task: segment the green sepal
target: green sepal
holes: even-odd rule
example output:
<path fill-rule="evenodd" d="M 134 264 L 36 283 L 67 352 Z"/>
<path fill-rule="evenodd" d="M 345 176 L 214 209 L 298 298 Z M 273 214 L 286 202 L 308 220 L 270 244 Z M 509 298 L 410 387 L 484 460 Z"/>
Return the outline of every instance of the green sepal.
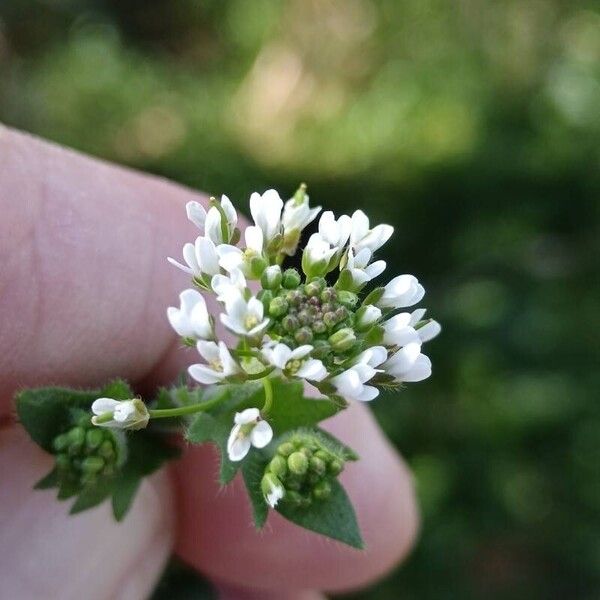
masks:
<path fill-rule="evenodd" d="M 382 298 L 385 291 L 385 287 L 377 287 L 370 292 L 363 300 L 362 305 L 370 305 L 368 304 L 376 305 Z"/>
<path fill-rule="evenodd" d="M 34 489 L 39 490 L 50 489 L 58 486 L 58 482 L 59 484 L 57 469 L 53 468 L 48 474 L 43 477 L 34 485 Z"/>

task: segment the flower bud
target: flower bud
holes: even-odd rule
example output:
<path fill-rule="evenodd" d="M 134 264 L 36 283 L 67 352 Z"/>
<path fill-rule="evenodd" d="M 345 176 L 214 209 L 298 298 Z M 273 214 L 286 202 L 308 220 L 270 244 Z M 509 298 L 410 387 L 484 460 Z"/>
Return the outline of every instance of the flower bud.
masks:
<path fill-rule="evenodd" d="M 287 458 L 287 465 L 291 473 L 302 476 L 307 472 L 309 464 L 308 458 L 306 456 L 303 452 L 294 452 Z"/>
<path fill-rule="evenodd" d="M 308 344 L 312 341 L 313 335 L 312 330 L 305 326 L 297 330 L 294 336 L 295 341 L 299 344 L 303 345 L 304 344 Z"/>
<path fill-rule="evenodd" d="M 265 259 L 259 256 L 255 256 L 250 259 L 249 269 L 250 271 L 250 277 L 254 279 L 259 279 L 267 266 L 267 263 Z"/>
<path fill-rule="evenodd" d="M 264 289 L 275 290 L 279 288 L 281 284 L 283 276 L 280 265 L 271 265 L 265 269 L 261 277 L 261 284 Z"/>
<path fill-rule="evenodd" d="M 86 434 L 86 447 L 91 450 L 93 450 L 97 448 L 101 445 L 104 440 L 104 434 L 102 430 L 96 429 L 89 429 Z"/>
<path fill-rule="evenodd" d="M 261 490 L 268 505 L 274 508 L 277 504 L 286 494 L 286 492 L 280 480 L 272 473 L 266 473 L 261 480 Z"/>
<path fill-rule="evenodd" d="M 283 442 L 277 449 L 277 453 L 283 457 L 287 457 L 294 452 L 294 446 L 292 443 L 288 442 Z"/>
<path fill-rule="evenodd" d="M 310 470 L 320 476 L 326 472 L 327 466 L 326 462 L 317 456 L 313 456 L 309 462 L 309 466 Z"/>
<path fill-rule="evenodd" d="M 290 289 L 295 289 L 300 285 L 301 281 L 301 277 L 297 270 L 292 268 L 284 270 L 282 281 L 283 288 Z"/>
<path fill-rule="evenodd" d="M 54 438 L 52 444 L 53 448 L 56 452 L 60 452 L 67 449 L 70 443 L 69 437 L 65 434 L 60 434 Z"/>
<path fill-rule="evenodd" d="M 324 500 L 328 499 L 331 495 L 332 490 L 329 482 L 325 480 L 322 480 L 314 486 L 313 491 L 313 496 L 318 500 Z"/>
<path fill-rule="evenodd" d="M 268 468 L 270 472 L 280 479 L 284 477 L 287 473 L 287 461 L 283 456 L 279 455 L 275 455 L 269 464 Z"/>
<path fill-rule="evenodd" d="M 380 319 L 382 315 L 382 311 L 377 307 L 373 305 L 363 305 L 356 313 L 356 317 L 355 324 L 359 332 L 366 331 L 372 325 Z"/>
<path fill-rule="evenodd" d="M 341 352 L 345 352 L 354 346 L 357 338 L 353 330 L 349 328 L 343 328 L 338 331 L 330 336 L 328 340 L 334 350 Z"/>
<path fill-rule="evenodd" d="M 339 290 L 337 299 L 339 303 L 348 308 L 353 309 L 356 305 L 358 301 L 358 297 L 355 293 L 344 290 Z"/>
<path fill-rule="evenodd" d="M 337 459 L 334 459 L 329 462 L 328 467 L 328 471 L 331 475 L 336 476 L 340 474 L 343 471 L 344 467 L 344 463 Z"/>
<path fill-rule="evenodd" d="M 296 331 L 300 326 L 300 322 L 298 318 L 291 315 L 286 315 L 283 319 L 281 323 L 285 331 L 292 333 Z"/>
<path fill-rule="evenodd" d="M 83 473 L 99 473 L 103 469 L 105 465 L 105 461 L 101 457 L 95 456 L 89 456 L 82 461 L 81 465 L 81 469 Z"/>
<path fill-rule="evenodd" d="M 328 328 L 327 327 L 323 321 L 319 320 L 320 321 L 315 321 L 312 325 L 312 329 L 315 334 L 321 334 L 326 332 Z"/>
<path fill-rule="evenodd" d="M 272 291 L 267 289 L 263 289 L 257 294 L 257 298 L 261 301 L 264 307 L 265 312 L 269 312 L 269 306 L 274 297 Z"/>
<path fill-rule="evenodd" d="M 288 311 L 288 304 L 284 298 L 278 296 L 271 301 L 269 305 L 269 315 L 276 318 L 285 315 Z"/>

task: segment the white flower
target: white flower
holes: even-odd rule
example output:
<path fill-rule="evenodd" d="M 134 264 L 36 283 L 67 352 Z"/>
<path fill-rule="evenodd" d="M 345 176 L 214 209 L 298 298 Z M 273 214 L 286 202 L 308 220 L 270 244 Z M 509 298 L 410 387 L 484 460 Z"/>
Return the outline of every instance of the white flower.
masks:
<path fill-rule="evenodd" d="M 372 325 L 378 321 L 382 315 L 382 311 L 377 307 L 373 305 L 364 305 L 357 311 L 356 316 L 356 327 L 362 330 L 368 329 Z"/>
<path fill-rule="evenodd" d="M 186 204 L 186 211 L 188 219 L 193 223 L 200 229 L 203 230 L 204 229 L 207 212 L 203 205 L 196 201 L 191 201 Z"/>
<path fill-rule="evenodd" d="M 386 267 L 386 262 L 382 260 L 369 264 L 372 257 L 372 251 L 367 248 L 363 248 L 355 255 L 353 249 L 349 247 L 345 266 L 350 272 L 355 286 L 359 287 L 383 273 Z"/>
<path fill-rule="evenodd" d="M 280 480 L 276 476 L 271 473 L 266 473 L 261 480 L 261 490 L 265 500 L 270 507 L 274 508 L 285 495 L 285 490 Z"/>
<path fill-rule="evenodd" d="M 382 297 L 377 304 L 381 307 L 399 308 L 412 306 L 417 303 L 423 298 L 425 291 L 423 287 L 413 275 L 404 274 L 393 278 L 386 286 Z"/>
<path fill-rule="evenodd" d="M 435 319 L 429 319 L 426 324 L 416 329 L 416 331 L 422 343 L 429 341 L 437 336 L 441 331 L 441 325 Z M 422 320 L 426 312 L 426 309 L 416 309 L 411 315 L 411 325 L 414 327 Z"/>
<path fill-rule="evenodd" d="M 227 298 L 233 294 L 237 294 L 245 292 L 247 285 L 244 275 L 240 269 L 232 269 L 228 276 L 220 274 L 213 276 L 211 283 L 211 287 L 217 296 L 217 300 L 221 302 L 225 302 Z"/>
<path fill-rule="evenodd" d="M 197 342 L 197 349 L 200 354 L 205 360 L 207 364 L 194 364 L 189 367 L 188 371 L 191 377 L 200 383 L 205 384 L 212 384 L 220 382 L 230 376 L 240 372 L 240 368 L 231 355 L 225 343 L 221 341 L 218 344 L 212 341 L 205 341 L 201 340 Z"/>
<path fill-rule="evenodd" d="M 309 358 L 305 358 L 313 351 L 313 346 L 309 345 L 304 345 L 292 350 L 286 344 L 280 343 L 263 347 L 262 353 L 266 360 L 289 377 L 296 377 L 314 381 L 321 381 L 327 376 L 327 372 L 321 360 Z"/>
<path fill-rule="evenodd" d="M 400 349 L 387 360 L 383 366 L 387 372 L 401 382 L 417 382 L 428 378 L 431 374 L 431 361 L 427 356 L 421 353 L 421 341 L 410 343 Z"/>
<path fill-rule="evenodd" d="M 283 206 L 283 202 L 277 191 L 270 189 L 263 194 L 253 193 L 250 198 L 250 206 L 251 214 L 256 225 L 262 230 L 266 243 L 273 239 L 276 234 L 280 233 L 281 225 L 281 213 Z"/>
<path fill-rule="evenodd" d="M 140 399 L 122 400 L 121 401 L 110 398 L 98 398 L 92 404 L 91 409 L 94 414 L 91 420 L 94 425 L 105 427 L 120 429 L 128 429 L 135 430 L 145 428 L 149 420 L 149 414 L 145 405 Z"/>
<path fill-rule="evenodd" d="M 246 249 L 242 250 L 236 246 L 225 244 L 218 246 L 219 262 L 221 267 L 230 273 L 236 269 L 242 270 L 246 276 L 251 276 L 251 262 L 254 257 L 262 257 L 264 241 L 263 231 L 258 226 L 248 226 L 244 232 L 244 236 L 246 244 Z"/>
<path fill-rule="evenodd" d="M 262 302 L 255 297 L 251 297 L 247 302 L 241 294 L 233 294 L 225 302 L 226 313 L 220 315 L 221 322 L 231 331 L 237 335 L 249 337 L 256 337 L 262 334 L 268 325 L 270 320 L 264 317 L 264 307 Z"/>
<path fill-rule="evenodd" d="M 352 225 L 351 218 L 347 215 L 341 215 L 337 221 L 332 211 L 325 211 L 322 215 L 319 221 L 318 232 L 323 239 L 327 241 L 330 245 L 341 249 L 347 242 L 350 236 Z"/>
<path fill-rule="evenodd" d="M 283 227 L 285 233 L 294 230 L 301 231 L 314 220 L 320 211 L 321 207 L 310 208 L 308 195 L 304 195 L 304 200 L 298 205 L 293 197 L 285 203 L 282 218 Z"/>
<path fill-rule="evenodd" d="M 392 346 L 403 346 L 415 342 L 421 343 L 420 337 L 414 327 L 411 313 L 399 313 L 383 323 L 384 334 L 383 343 Z"/>
<path fill-rule="evenodd" d="M 391 236 L 394 230 L 392 226 L 384 224 L 379 225 L 372 229 L 370 229 L 369 219 L 363 211 L 358 210 L 353 213 L 352 218 L 350 240 L 350 245 L 358 251 L 364 248 L 368 248 L 373 253 L 382 246 Z"/>
<path fill-rule="evenodd" d="M 268 422 L 260 418 L 260 412 L 258 408 L 248 408 L 239 413 L 236 413 L 234 419 L 234 425 L 229 436 L 227 444 L 227 448 L 229 459 L 234 462 L 242 460 L 247 454 L 251 446 L 258 448 L 262 448 L 268 445 L 272 439 L 273 435 L 272 429 Z"/>
<path fill-rule="evenodd" d="M 357 358 L 355 364 L 345 371 L 332 378 L 331 382 L 342 396 L 351 400 L 368 401 L 372 400 L 379 395 L 379 391 L 375 386 L 364 385 L 382 370 L 375 368 L 385 361 L 387 357 L 387 350 L 382 346 L 374 346 L 361 353 Z"/>
<path fill-rule="evenodd" d="M 237 224 L 237 214 L 232 204 L 227 197 L 223 195 L 221 199 L 220 205 L 225 217 L 225 224 L 222 223 L 223 218 L 219 209 L 215 206 L 211 207 L 205 217 L 205 235 L 214 242 L 215 246 L 223 243 L 227 244 L 230 240 L 234 229 Z M 223 224 L 225 226 L 226 238 L 223 237 Z"/>
<path fill-rule="evenodd" d="M 326 273 L 330 261 L 337 251 L 337 247 L 331 248 L 329 242 L 322 238 L 319 233 L 313 233 L 304 249 L 302 260 L 302 267 L 305 273 L 312 276 L 317 275 L 322 275 Z"/>
<path fill-rule="evenodd" d="M 167 312 L 168 320 L 173 328 L 180 336 L 205 339 L 209 339 L 213 337 L 213 329 L 204 298 L 198 291 L 191 289 L 183 291 L 180 295 L 180 308 L 172 307 L 168 307 Z"/>
<path fill-rule="evenodd" d="M 214 275 L 220 272 L 219 263 L 219 259 L 216 247 L 212 240 L 201 236 L 196 239 L 195 244 L 186 243 L 183 248 L 183 255 L 186 265 L 181 264 L 169 256 L 168 261 L 185 272 L 195 277 L 201 277 L 203 274 Z"/>

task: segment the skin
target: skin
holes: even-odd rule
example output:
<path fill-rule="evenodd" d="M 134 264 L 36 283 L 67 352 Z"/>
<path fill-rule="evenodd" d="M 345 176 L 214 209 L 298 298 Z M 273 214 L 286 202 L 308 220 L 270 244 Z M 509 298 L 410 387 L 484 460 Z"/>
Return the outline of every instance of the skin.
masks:
<path fill-rule="evenodd" d="M 362 461 L 348 467 L 341 478 L 355 504 L 367 550 L 360 552 L 299 529 L 272 513 L 264 531 L 256 533 L 251 524 L 249 505 L 239 479 L 223 490 L 216 483 L 217 458 L 211 446 L 187 448 L 181 461 L 144 484 L 127 519 L 121 525 L 113 522 L 107 505 L 71 518 L 66 504 L 56 502 L 53 491 L 32 491 L 32 484 L 50 469 L 51 459 L 29 441 L 14 419 L 12 397 L 21 387 L 54 384 L 93 387 L 117 375 L 131 380 L 142 393 L 170 380 L 196 358 L 194 350 L 184 350 L 166 320 L 165 307 L 177 304 L 179 291 L 190 285 L 186 275 L 166 263 L 166 255 L 179 258 L 182 245 L 198 233 L 185 217 L 186 201 L 207 198 L 175 184 L 99 161 L 0 126 L 0 507 L 0 598 L 146 598 L 172 551 L 217 583 L 224 599 L 313 600 L 322 597 L 316 590 L 337 591 L 366 586 L 404 559 L 415 538 L 418 520 L 411 478 L 407 468 L 382 435 L 366 406 L 357 404 L 324 425 L 357 450 Z"/>

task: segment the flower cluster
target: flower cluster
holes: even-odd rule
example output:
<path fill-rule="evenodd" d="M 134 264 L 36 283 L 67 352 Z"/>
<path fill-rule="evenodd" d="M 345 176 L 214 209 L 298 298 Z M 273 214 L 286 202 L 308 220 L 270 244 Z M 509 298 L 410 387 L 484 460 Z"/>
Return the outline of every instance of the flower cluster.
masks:
<path fill-rule="evenodd" d="M 390 239 L 394 228 L 384 224 L 372 226 L 362 210 L 336 218 L 330 210 L 322 214 L 301 255 L 301 272 L 293 267 L 285 268 L 285 261 L 298 252 L 302 231 L 318 217 L 321 207 L 311 207 L 304 184 L 285 204 L 275 189 L 250 195 L 250 207 L 253 223 L 245 229 L 242 242 L 236 211 L 227 196 L 211 200 L 208 211 L 198 202 L 187 203 L 187 217 L 200 229 L 201 235 L 183 247 L 183 264 L 169 257 L 171 263 L 191 275 L 194 288 L 181 292 L 179 307 L 168 308 L 169 322 L 186 344 L 195 346 L 202 361 L 189 367 L 189 375 L 200 384 L 239 383 L 276 376 L 306 380 L 329 397 L 347 400 L 370 401 L 377 396 L 382 385 L 391 386 L 423 380 L 431 374 L 431 363 L 421 346 L 441 331 L 438 322 L 424 318 L 425 310 L 402 311 L 420 302 L 425 290 L 413 275 L 400 275 L 361 298 L 361 293 L 370 281 L 383 274 L 387 264 L 382 260 L 374 260 L 375 253 Z M 237 415 L 228 446 L 230 460 L 241 460 L 252 446 L 268 445 L 272 434 L 266 422 L 267 408 Z M 222 338 L 214 326 L 219 322 L 232 335 Z M 217 304 L 207 305 L 205 294 L 213 294 Z"/>

